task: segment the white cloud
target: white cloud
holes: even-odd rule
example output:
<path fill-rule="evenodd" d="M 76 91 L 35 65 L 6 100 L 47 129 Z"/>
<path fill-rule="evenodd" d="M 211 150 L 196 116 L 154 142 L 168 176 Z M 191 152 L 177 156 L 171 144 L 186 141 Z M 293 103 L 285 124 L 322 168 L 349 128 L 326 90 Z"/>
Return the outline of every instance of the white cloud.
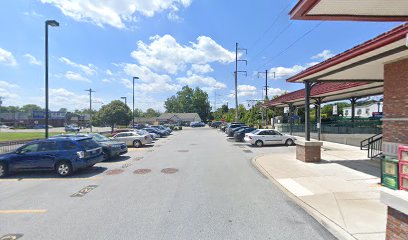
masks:
<path fill-rule="evenodd" d="M 146 17 L 151 17 L 158 13 L 166 10 L 172 13 L 173 18 L 178 15 L 174 14 L 178 12 L 180 7 L 186 8 L 191 4 L 192 0 L 114 0 L 116 1 L 108 0 L 41 0 L 42 3 L 48 3 L 53 5 L 61 10 L 63 14 L 72 18 L 77 21 L 90 22 L 99 26 L 109 25 L 113 27 L 121 29 L 126 28 L 126 23 L 136 21 L 136 15 L 142 15 Z"/>
<path fill-rule="evenodd" d="M 68 110 L 80 109 L 89 108 L 89 95 L 85 94 L 79 95 L 69 91 L 63 88 L 59 88 L 55 89 L 49 89 L 50 103 L 50 108 L 55 109 L 64 108 L 62 107 L 68 108 L 66 107 L 71 108 Z M 92 97 L 92 101 L 95 102 L 103 102 L 103 100 L 93 95 Z M 99 105 L 95 105 L 96 108 Z"/>
<path fill-rule="evenodd" d="M 106 70 L 106 75 L 111 76 L 113 76 L 113 74 L 111 70 L 109 69 Z"/>
<path fill-rule="evenodd" d="M 17 62 L 15 58 L 12 53 L 2 48 L 0 48 L 0 64 L 3 64 L 9 66 L 16 66 L 17 64 Z"/>
<path fill-rule="evenodd" d="M 135 89 L 140 91 L 151 92 L 175 91 L 177 91 L 181 86 L 177 84 L 172 83 L 170 76 L 166 75 L 161 75 L 153 72 L 148 68 L 144 66 L 140 66 L 135 64 L 121 64 L 125 73 L 130 77 L 137 76 L 140 78 L 135 81 Z M 128 88 L 132 88 L 132 82 L 128 79 L 122 79 L 122 84 Z"/>
<path fill-rule="evenodd" d="M 279 88 L 272 88 L 268 87 L 268 96 L 270 100 L 271 98 L 271 96 L 281 95 L 286 92 L 288 92 Z"/>
<path fill-rule="evenodd" d="M 323 50 L 322 52 L 315 55 L 310 58 L 313 59 L 317 59 L 326 60 L 334 56 L 334 54 L 329 50 Z"/>
<path fill-rule="evenodd" d="M 193 75 L 186 77 L 180 77 L 176 79 L 182 84 L 193 85 L 193 86 L 202 85 L 209 87 L 210 87 L 213 89 L 225 89 L 227 86 L 223 83 L 216 81 L 215 79 L 211 77 L 201 76 L 193 74 Z"/>
<path fill-rule="evenodd" d="M 175 38 L 170 35 L 159 36 L 157 35 L 149 39 L 152 41 L 149 45 L 139 40 L 137 49 L 131 53 L 131 56 L 139 62 L 143 66 L 147 66 L 156 71 L 164 71 L 171 74 L 175 74 L 186 68 L 187 64 L 206 64 L 212 62 L 229 63 L 234 61 L 235 54 L 224 48 L 209 37 L 203 36 L 198 37 L 196 43 L 191 42 L 189 46 L 183 46 L 178 43 Z"/>
<path fill-rule="evenodd" d="M 238 93 L 238 97 L 243 97 L 254 96 L 258 95 L 257 88 L 255 86 L 247 85 L 238 85 L 237 88 Z M 233 89 L 230 94 L 227 96 L 230 98 L 234 98 L 235 96 L 235 92 Z"/>
<path fill-rule="evenodd" d="M 105 83 L 111 83 L 113 81 L 108 79 L 103 79 L 102 82 Z"/>
<path fill-rule="evenodd" d="M 295 65 L 291 67 L 279 67 L 271 68 L 270 71 L 271 73 L 274 72 L 277 79 L 279 79 L 285 77 L 291 76 L 298 73 L 302 71 L 307 68 L 304 66 L 299 65 Z"/>
<path fill-rule="evenodd" d="M 34 11 L 30 11 L 32 12 L 24 12 L 22 13 L 26 16 L 41 17 L 41 18 L 44 17 L 43 15 L 38 13 Z"/>
<path fill-rule="evenodd" d="M 85 73 L 85 74 L 89 76 L 94 75 L 97 73 L 97 67 L 92 64 L 85 65 L 76 63 L 65 57 L 60 57 L 59 60 L 63 63 L 69 66 L 71 66 L 75 68 L 79 69 Z"/>
<path fill-rule="evenodd" d="M 92 81 L 85 77 L 84 77 L 79 73 L 74 72 L 70 71 L 67 71 L 64 76 L 65 76 L 66 79 L 76 81 L 88 82 L 89 83 Z"/>
<path fill-rule="evenodd" d="M 30 64 L 37 65 L 41 65 L 41 61 L 40 61 L 30 54 L 29 55 L 28 53 L 23 56 L 26 57 L 28 60 Z"/>
<path fill-rule="evenodd" d="M 212 72 L 214 71 L 212 67 L 208 64 L 202 64 L 204 65 L 198 64 L 192 64 L 191 68 L 189 72 L 191 73 L 189 74 L 195 73 L 199 74 L 203 74 L 207 73 Z"/>
<path fill-rule="evenodd" d="M 20 88 L 18 85 L 10 83 L 6 81 L 0 81 L 0 96 L 5 98 L 8 99 L 15 99 L 19 98 L 19 96 L 15 91 Z"/>

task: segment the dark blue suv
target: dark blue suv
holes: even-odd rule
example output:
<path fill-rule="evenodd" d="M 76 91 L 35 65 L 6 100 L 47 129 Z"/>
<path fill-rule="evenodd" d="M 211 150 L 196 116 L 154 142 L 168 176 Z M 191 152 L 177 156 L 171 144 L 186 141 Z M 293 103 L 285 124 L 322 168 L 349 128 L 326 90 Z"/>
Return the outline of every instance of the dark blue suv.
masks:
<path fill-rule="evenodd" d="M 24 145 L 13 152 L 0 155 L 0 177 L 6 176 L 8 174 L 13 172 L 28 171 L 39 171 L 48 170 L 55 171 L 62 176 L 67 176 L 82 168 L 90 167 L 103 160 L 102 147 L 90 137 L 68 137 L 62 138 L 40 140 L 32 141 Z"/>

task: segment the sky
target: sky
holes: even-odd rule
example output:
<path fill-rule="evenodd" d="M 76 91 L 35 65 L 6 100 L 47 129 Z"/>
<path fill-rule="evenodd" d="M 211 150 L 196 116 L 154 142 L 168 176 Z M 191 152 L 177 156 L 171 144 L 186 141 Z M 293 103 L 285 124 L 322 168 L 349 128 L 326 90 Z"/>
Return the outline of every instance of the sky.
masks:
<path fill-rule="evenodd" d="M 60 27 L 49 27 L 49 89 L 51 110 L 66 108 L 70 110 L 89 108 L 89 94 L 84 90 L 93 88 L 93 108 L 97 109 L 111 101 L 127 97 L 127 104 L 132 107 L 132 76 L 140 77 L 135 82 L 135 108 L 164 111 L 164 101 L 185 86 L 198 87 L 208 92 L 212 106 L 228 103 L 230 107 L 235 107 L 234 94 L 235 44 L 239 42 L 239 48 L 248 49 L 238 54 L 241 60 L 238 65 L 238 71 L 248 71 L 238 75 L 238 91 L 239 103 L 248 104 L 247 100 L 262 99 L 265 74 L 257 74 L 269 70 L 269 96 L 303 88 L 302 84 L 285 82 L 287 78 L 315 64 L 340 53 L 395 27 L 401 23 L 308 21 L 292 21 L 287 14 L 297 1 L 279 0 L 236 1 L 230 0 L 80 0 L 2 0 L 0 6 L 0 95 L 3 99 L 3 106 L 19 106 L 32 103 L 45 106 L 45 70 L 44 61 L 45 21 L 49 19 L 58 20 Z"/>

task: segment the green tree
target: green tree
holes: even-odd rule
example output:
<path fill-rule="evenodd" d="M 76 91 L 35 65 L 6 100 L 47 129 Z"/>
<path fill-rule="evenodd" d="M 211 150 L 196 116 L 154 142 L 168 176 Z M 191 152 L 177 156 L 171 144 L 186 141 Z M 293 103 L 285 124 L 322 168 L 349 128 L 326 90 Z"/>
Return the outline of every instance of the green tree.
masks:
<path fill-rule="evenodd" d="M 145 117 L 149 118 L 156 117 L 160 116 L 160 112 L 158 111 L 156 111 L 152 108 L 148 108 L 144 114 Z"/>
<path fill-rule="evenodd" d="M 33 111 L 41 111 L 45 110 L 41 107 L 35 104 L 28 104 L 23 106 L 19 109 L 23 112 L 30 113 Z"/>
<path fill-rule="evenodd" d="M 208 117 L 210 112 L 210 105 L 208 99 L 208 94 L 199 88 L 193 89 L 188 86 L 184 86 L 179 92 L 177 92 L 175 96 L 172 96 L 166 100 L 164 104 L 166 112 L 179 113 L 198 113 L 201 119 L 205 121 Z"/>
<path fill-rule="evenodd" d="M 94 116 L 93 121 L 98 125 L 106 124 L 110 126 L 113 132 L 115 125 L 120 124 L 124 125 L 128 125 L 132 118 L 132 114 L 130 108 L 121 101 L 119 100 L 115 100 L 110 103 L 106 105 L 102 106 L 102 107 Z"/>

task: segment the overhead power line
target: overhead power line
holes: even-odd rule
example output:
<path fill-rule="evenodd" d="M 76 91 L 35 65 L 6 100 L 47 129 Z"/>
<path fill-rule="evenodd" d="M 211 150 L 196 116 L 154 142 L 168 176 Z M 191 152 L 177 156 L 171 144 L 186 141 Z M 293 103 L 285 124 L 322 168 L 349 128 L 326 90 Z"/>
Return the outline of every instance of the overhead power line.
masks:
<path fill-rule="evenodd" d="M 292 47 L 301 40 L 312 32 L 320 26 L 324 21 L 321 21 L 298 38 L 289 45 L 284 49 L 277 54 L 272 57 L 271 59 L 267 60 L 264 64 L 257 68 L 262 68 L 271 63 L 277 58 L 280 56 Z"/>

